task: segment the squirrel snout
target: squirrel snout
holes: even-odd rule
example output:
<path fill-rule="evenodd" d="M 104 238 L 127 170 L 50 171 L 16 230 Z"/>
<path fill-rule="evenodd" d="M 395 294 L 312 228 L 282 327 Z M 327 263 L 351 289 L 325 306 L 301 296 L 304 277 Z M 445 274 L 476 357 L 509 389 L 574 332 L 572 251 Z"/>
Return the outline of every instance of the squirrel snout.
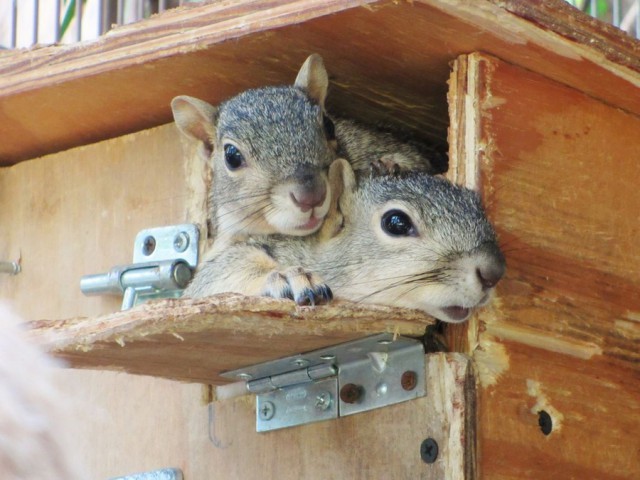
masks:
<path fill-rule="evenodd" d="M 481 259 L 476 268 L 476 275 L 479 281 L 482 286 L 483 290 L 488 290 L 496 286 L 505 273 L 505 262 L 503 254 L 497 246 L 491 242 L 480 247 Z"/>
<path fill-rule="evenodd" d="M 317 176 L 310 176 L 305 178 L 292 189 L 290 193 L 290 196 L 294 204 L 300 208 L 304 213 L 323 204 L 326 198 L 327 192 L 326 184 L 323 179 Z"/>

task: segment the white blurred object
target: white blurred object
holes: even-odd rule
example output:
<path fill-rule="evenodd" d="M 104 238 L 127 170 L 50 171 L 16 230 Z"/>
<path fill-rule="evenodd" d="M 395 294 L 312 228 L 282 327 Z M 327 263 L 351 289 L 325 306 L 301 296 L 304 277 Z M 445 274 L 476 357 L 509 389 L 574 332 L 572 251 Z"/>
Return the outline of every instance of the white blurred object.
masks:
<path fill-rule="evenodd" d="M 20 320 L 0 301 L 0 471 L 2 480 L 71 480 L 87 478 L 79 474 L 79 464 L 74 457 L 71 443 L 69 402 L 56 385 L 55 378 L 56 361 L 27 341 L 24 332 L 19 326 Z"/>

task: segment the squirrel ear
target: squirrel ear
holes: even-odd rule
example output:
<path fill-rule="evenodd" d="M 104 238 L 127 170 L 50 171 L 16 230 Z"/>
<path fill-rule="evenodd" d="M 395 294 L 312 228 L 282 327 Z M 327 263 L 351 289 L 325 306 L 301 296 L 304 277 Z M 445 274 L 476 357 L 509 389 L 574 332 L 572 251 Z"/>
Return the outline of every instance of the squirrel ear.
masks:
<path fill-rule="evenodd" d="M 352 190 L 355 188 L 355 177 L 353 171 L 349 162 L 342 158 L 338 158 L 329 166 L 328 178 L 331 194 L 331 201 L 329 210 L 319 233 L 319 237 L 321 241 L 327 240 L 334 237 L 342 230 L 344 222 L 344 216 L 340 207 L 346 201 L 351 201 Z"/>
<path fill-rule="evenodd" d="M 316 102 L 324 109 L 324 104 L 327 93 L 328 85 L 328 76 L 322 58 L 319 54 L 311 54 L 306 60 L 302 66 L 293 85 L 306 91 L 310 98 Z"/>
<path fill-rule="evenodd" d="M 171 105 L 175 122 L 181 132 L 191 138 L 202 142 L 209 151 L 212 151 L 216 132 L 215 121 L 217 113 L 217 109 L 208 103 L 193 97 L 185 96 L 177 96 L 172 100 Z"/>

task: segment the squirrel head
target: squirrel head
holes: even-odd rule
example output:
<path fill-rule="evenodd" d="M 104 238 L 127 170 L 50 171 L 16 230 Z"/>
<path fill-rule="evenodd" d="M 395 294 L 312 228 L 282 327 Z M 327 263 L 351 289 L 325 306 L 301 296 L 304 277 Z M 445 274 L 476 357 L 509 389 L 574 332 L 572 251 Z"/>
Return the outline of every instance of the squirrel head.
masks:
<path fill-rule="evenodd" d="M 248 90 L 214 107 L 201 100 L 185 96 L 173 98 L 172 107 L 176 123 L 182 132 L 201 143 L 212 163 L 213 179 L 212 203 L 215 207 L 215 219 L 219 233 L 226 235 L 280 233 L 299 236 L 307 235 L 319 229 L 328 211 L 331 195 L 326 173 L 335 156 L 335 137 L 332 123 L 324 113 L 324 103 L 328 86 L 328 77 L 320 55 L 312 55 L 305 61 L 293 86 L 270 87 Z"/>
<path fill-rule="evenodd" d="M 325 279 L 338 296 L 357 301 L 420 309 L 443 321 L 456 323 L 466 320 L 473 309 L 488 302 L 491 293 L 505 272 L 505 259 L 498 245 L 496 233 L 487 218 L 477 192 L 450 183 L 446 179 L 419 172 L 411 172 L 398 175 L 366 176 L 356 179 L 348 163 L 338 158 L 331 168 L 332 181 L 342 177 L 343 187 L 335 187 L 341 198 L 334 205 L 320 236 L 325 254 L 322 264 L 336 251 L 343 251 L 341 274 L 332 280 L 331 276 Z"/>

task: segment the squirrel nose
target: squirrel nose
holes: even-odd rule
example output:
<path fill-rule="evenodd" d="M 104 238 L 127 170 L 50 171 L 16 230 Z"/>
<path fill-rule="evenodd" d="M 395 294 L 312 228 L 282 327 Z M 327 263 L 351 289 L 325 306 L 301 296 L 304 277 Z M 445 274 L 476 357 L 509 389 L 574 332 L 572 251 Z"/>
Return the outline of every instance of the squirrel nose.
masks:
<path fill-rule="evenodd" d="M 476 274 L 483 288 L 483 289 L 487 290 L 494 287 L 499 281 L 502 277 L 504 272 L 504 268 L 500 269 L 496 268 L 492 265 L 493 266 L 486 266 L 483 268 L 476 268 Z"/>
<path fill-rule="evenodd" d="M 505 262 L 503 254 L 495 244 L 485 244 L 479 249 L 482 254 L 481 260 L 480 261 L 476 268 L 476 275 L 482 286 L 483 290 L 487 290 L 496 286 L 505 273 Z"/>
<path fill-rule="evenodd" d="M 292 200 L 304 213 L 323 204 L 326 198 L 327 190 L 324 180 L 318 176 L 312 175 L 304 177 L 293 189 L 290 194 Z"/>

